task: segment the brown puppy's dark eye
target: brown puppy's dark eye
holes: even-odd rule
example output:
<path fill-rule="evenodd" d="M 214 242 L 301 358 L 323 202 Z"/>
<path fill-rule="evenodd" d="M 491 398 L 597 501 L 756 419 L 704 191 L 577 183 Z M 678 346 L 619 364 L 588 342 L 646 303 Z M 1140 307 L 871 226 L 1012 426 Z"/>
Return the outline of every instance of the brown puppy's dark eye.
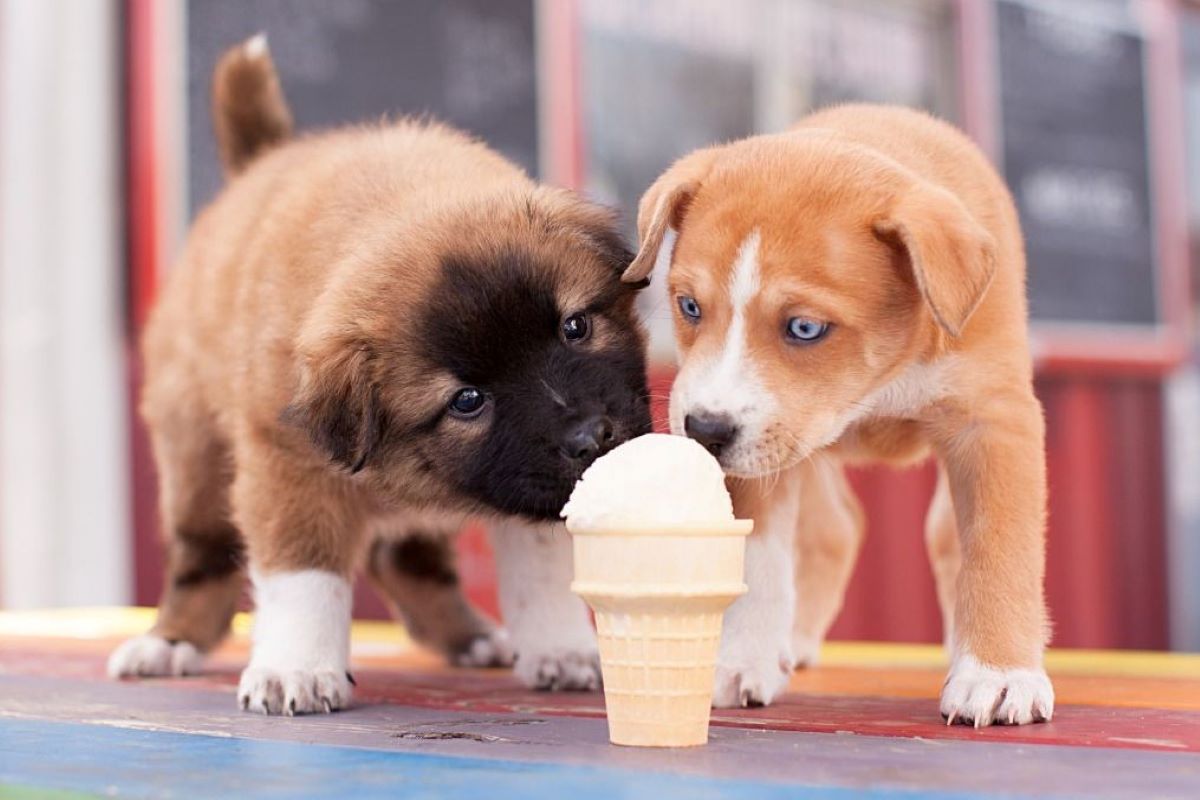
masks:
<path fill-rule="evenodd" d="M 472 387 L 468 387 L 459 391 L 454 397 L 449 405 L 450 412 L 458 417 L 466 419 L 475 417 L 481 412 L 486 402 L 486 395 L 479 389 Z"/>
<path fill-rule="evenodd" d="M 589 317 L 583 313 L 577 313 L 567 317 L 562 324 L 562 332 L 564 339 L 570 342 L 579 342 L 584 340 L 590 335 L 591 329 L 591 325 Z"/>

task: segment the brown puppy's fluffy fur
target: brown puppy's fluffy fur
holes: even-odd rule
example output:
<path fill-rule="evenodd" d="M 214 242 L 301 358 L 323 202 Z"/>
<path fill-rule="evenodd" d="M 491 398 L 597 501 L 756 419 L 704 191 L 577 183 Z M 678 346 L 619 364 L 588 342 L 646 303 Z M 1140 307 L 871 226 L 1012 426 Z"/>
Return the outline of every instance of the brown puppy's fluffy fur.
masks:
<path fill-rule="evenodd" d="M 474 484 L 484 468 L 515 473 L 541 462 L 506 443 L 509 454 L 465 477 L 466 467 L 489 459 L 482 443 L 504 432 L 491 401 L 476 419 L 447 414 L 447 406 L 472 370 L 529 367 L 528 403 L 549 391 L 554 411 L 537 423 L 548 432 L 578 410 L 569 401 L 592 356 L 612 366 L 607 379 L 626 410 L 603 409 L 597 396 L 587 398 L 610 423 L 602 450 L 648 426 L 642 358 L 643 333 L 631 314 L 635 291 L 618 280 L 629 259 L 610 214 L 563 191 L 537 187 L 518 167 L 458 131 L 430 123 L 408 122 L 344 129 L 283 144 L 292 124 L 262 39 L 228 52 L 216 72 L 214 99 L 218 136 L 231 183 L 194 223 L 180 263 L 147 326 L 144 342 L 147 375 L 142 406 L 159 468 L 162 521 L 172 552 L 156 634 L 206 650 L 224 635 L 242 585 L 242 551 L 255 575 L 315 571 L 349 579 L 361 562 L 371 533 L 404 509 L 497 510 L 547 518 L 557 512 L 571 484 L 569 457 L 551 474 L 527 476 L 528 488 L 505 486 L 489 495 Z M 371 575 L 406 617 L 414 604 L 412 580 L 454 589 L 440 599 L 473 635 L 481 632 L 445 569 L 446 549 L 435 544 L 371 553 Z M 525 351 L 502 354 L 512 365 L 462 360 L 461 368 L 438 360 L 433 347 L 451 350 L 484 324 L 494 346 L 504 347 L 509 326 Z M 521 315 L 526 301 L 553 315 L 583 308 L 591 313 L 587 342 L 559 342 L 559 318 L 551 315 L 546 332 Z M 542 352 L 566 365 L 556 374 L 536 372 Z M 488 298 L 518 291 L 517 302 L 491 313 Z M 464 290 L 445 297 L 449 263 Z M 535 458 L 559 459 L 551 440 Z M 263 710 L 276 711 L 282 698 L 267 698 Z M 433 565 L 404 564 L 413 553 Z M 300 696 L 298 711 L 317 700 Z"/>
<path fill-rule="evenodd" d="M 862 515 L 841 474 L 840 461 L 861 459 L 908 463 L 933 449 L 942 471 L 926 531 L 950 646 L 957 661 L 942 699 L 946 716 L 981 723 L 1049 718 L 1053 701 L 1047 681 L 1033 700 L 1005 674 L 1040 674 L 1048 626 L 1043 600 L 1045 479 L 1043 413 L 1032 391 L 1025 293 L 1025 258 L 1017 216 L 1008 191 L 980 152 L 960 132 L 919 112 L 878 106 L 844 106 L 813 114 L 786 134 L 758 137 L 696 152 L 675 163 L 644 195 L 638 217 L 643 246 L 626 278 L 644 280 L 665 247 L 671 247 L 670 293 L 697 300 L 703 315 L 695 322 L 675 309 L 682 368 L 672 400 L 672 427 L 682 432 L 686 415 L 721 411 L 742 425 L 737 438 L 721 452 L 722 463 L 738 480 L 742 508 L 761 520 L 769 513 L 780 475 L 801 481 L 796 643 L 808 658 L 837 613 L 861 535 Z M 730 346 L 742 347 L 744 366 L 723 391 L 711 389 L 713 367 Z M 788 320 L 797 317 L 833 324 L 825 338 L 810 344 L 786 338 Z M 753 296 L 738 297 L 735 270 L 744 244 L 753 237 Z M 998 687 L 964 700 L 986 682 L 981 669 Z M 745 338 L 733 344 L 735 314 Z"/>

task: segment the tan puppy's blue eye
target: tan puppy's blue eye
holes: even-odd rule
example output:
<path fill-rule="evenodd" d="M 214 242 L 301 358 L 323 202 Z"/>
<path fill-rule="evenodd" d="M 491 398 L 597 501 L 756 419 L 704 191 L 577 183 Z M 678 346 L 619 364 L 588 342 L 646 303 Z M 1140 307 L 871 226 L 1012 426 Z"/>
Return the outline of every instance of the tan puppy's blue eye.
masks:
<path fill-rule="evenodd" d="M 701 316 L 701 310 L 699 305 L 693 298 L 686 296 L 680 296 L 677 301 L 681 312 L 688 321 L 693 323 L 698 322 Z"/>
<path fill-rule="evenodd" d="M 460 418 L 466 419 L 475 417 L 482 411 L 487 399 L 486 393 L 474 387 L 468 387 L 459 391 L 450 402 L 449 407 L 452 414 Z"/>
<path fill-rule="evenodd" d="M 591 325 L 589 317 L 583 313 L 576 313 L 566 318 L 562 324 L 562 333 L 565 340 L 572 342 L 577 342 L 582 341 L 588 337 L 591 331 Z"/>
<path fill-rule="evenodd" d="M 799 342 L 812 343 L 822 339 L 828 332 L 831 326 L 827 323 L 803 317 L 793 317 L 788 320 L 786 328 L 788 338 Z"/>

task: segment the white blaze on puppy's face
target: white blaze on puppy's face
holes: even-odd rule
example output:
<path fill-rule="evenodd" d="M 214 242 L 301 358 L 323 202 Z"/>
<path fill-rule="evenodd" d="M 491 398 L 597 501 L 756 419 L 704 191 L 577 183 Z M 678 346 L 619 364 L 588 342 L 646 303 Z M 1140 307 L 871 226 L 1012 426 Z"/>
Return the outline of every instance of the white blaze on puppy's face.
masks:
<path fill-rule="evenodd" d="M 713 415 L 726 416 L 736 421 L 738 434 L 720 458 L 724 467 L 734 473 L 754 473 L 761 458 L 759 443 L 777 407 L 766 389 L 750 352 L 750 305 L 761 289 L 760 262 L 761 233 L 756 229 L 747 236 L 738 249 L 724 292 L 724 298 L 714 300 L 728 308 L 728 323 L 723 339 L 717 346 L 684 361 L 671 396 L 671 424 L 673 432 L 684 433 L 684 421 L 688 415 Z M 702 304 L 701 315 L 707 312 Z"/>
<path fill-rule="evenodd" d="M 658 251 L 653 269 L 653 273 L 656 278 L 662 277 L 665 278 L 669 271 L 670 266 L 678 236 L 677 230 L 673 228 L 668 228 L 664 234 L 662 243 Z"/>

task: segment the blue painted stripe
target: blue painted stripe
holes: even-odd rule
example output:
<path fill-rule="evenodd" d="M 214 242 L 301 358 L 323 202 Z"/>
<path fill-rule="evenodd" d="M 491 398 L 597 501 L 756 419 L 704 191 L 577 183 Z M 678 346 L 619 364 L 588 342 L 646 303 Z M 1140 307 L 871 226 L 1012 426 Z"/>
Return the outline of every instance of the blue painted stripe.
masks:
<path fill-rule="evenodd" d="M 97 725 L 0 719 L 0 798 L 8 787 L 56 789 L 118 797 L 222 798 L 226 800 L 269 798 L 468 798 L 475 800 L 528 800 L 539 796 L 575 800 L 617 800 L 621 798 L 767 800 L 774 798 L 842 800 L 846 797 L 967 799 L 988 795 L 889 789 L 808 786 L 551 763 L 529 763 L 356 748 L 136 730 Z"/>

